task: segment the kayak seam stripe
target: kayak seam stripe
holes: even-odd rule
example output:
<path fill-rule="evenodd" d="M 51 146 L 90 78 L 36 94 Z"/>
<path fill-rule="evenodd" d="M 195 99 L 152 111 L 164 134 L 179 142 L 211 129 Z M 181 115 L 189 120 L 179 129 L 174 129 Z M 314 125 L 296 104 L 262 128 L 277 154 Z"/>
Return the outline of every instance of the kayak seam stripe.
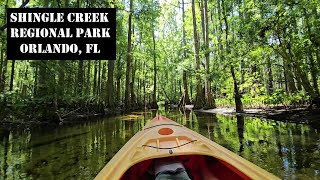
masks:
<path fill-rule="evenodd" d="M 156 125 L 143 129 L 144 130 L 150 129 L 154 127 L 167 125 L 171 125 L 175 126 L 184 127 L 178 124 L 159 124 L 157 125 Z"/>
<path fill-rule="evenodd" d="M 148 147 L 149 147 L 157 149 L 172 149 L 179 148 L 180 147 L 191 143 L 196 141 L 198 140 L 193 140 L 191 141 L 186 143 L 178 146 L 168 148 L 164 148 L 158 147 L 160 148 L 153 146 L 147 145 L 143 145 L 141 146 Z"/>

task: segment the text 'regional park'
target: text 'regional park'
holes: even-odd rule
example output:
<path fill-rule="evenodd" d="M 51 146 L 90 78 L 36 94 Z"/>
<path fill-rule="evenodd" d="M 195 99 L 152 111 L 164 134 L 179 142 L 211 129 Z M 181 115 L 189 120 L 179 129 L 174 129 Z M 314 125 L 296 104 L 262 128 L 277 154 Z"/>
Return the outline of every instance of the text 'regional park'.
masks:
<path fill-rule="evenodd" d="M 8 31 L 7 32 L 8 59 L 17 60 L 98 60 L 102 59 L 109 60 L 115 60 L 116 56 L 116 12 L 114 8 L 85 8 L 81 9 L 65 8 L 25 8 L 21 9 L 13 8 L 8 8 L 7 19 Z"/>

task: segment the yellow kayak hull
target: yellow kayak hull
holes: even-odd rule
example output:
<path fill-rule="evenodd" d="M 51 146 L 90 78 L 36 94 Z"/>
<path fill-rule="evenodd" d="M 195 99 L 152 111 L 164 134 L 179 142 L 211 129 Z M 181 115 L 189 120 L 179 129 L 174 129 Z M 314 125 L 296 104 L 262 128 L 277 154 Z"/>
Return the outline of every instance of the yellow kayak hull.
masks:
<path fill-rule="evenodd" d="M 232 152 L 209 139 L 165 117 L 159 115 L 152 120 L 140 131 L 131 138 L 117 153 L 100 172 L 95 178 L 96 180 L 125 179 L 124 176 L 128 172 L 130 168 L 142 162 L 153 159 L 174 156 L 189 157 L 187 156 L 198 158 L 202 156 L 213 157 L 226 167 L 231 169 L 243 179 L 279 179 L 279 178 L 250 162 Z M 205 175 L 200 175 L 201 179 L 220 179 L 218 178 L 214 178 L 216 173 L 214 169 L 205 168 Z"/>

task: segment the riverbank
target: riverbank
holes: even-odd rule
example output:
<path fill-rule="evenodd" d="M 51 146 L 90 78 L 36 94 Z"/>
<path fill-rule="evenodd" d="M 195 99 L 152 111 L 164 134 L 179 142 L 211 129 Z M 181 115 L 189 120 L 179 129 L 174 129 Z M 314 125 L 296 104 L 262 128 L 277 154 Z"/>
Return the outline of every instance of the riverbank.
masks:
<path fill-rule="evenodd" d="M 56 128 L 62 125 L 71 125 L 86 122 L 98 120 L 102 118 L 109 117 L 111 117 L 124 114 L 129 113 L 133 111 L 141 110 L 144 108 L 138 107 L 140 108 L 136 108 L 129 110 L 131 111 L 125 111 L 124 109 L 118 108 L 117 108 L 113 110 L 108 109 L 104 109 L 104 112 L 88 113 L 89 114 L 77 113 L 69 114 L 66 116 L 62 116 L 57 113 L 55 113 L 54 117 L 52 117 L 45 119 L 37 118 L 25 119 L 18 116 L 18 119 L 15 115 L 10 115 L 0 120 L 0 130 L 13 130 L 15 129 L 30 130 L 33 128 L 41 127 L 48 128 Z"/>
<path fill-rule="evenodd" d="M 89 115 L 76 115 L 64 120 L 57 123 L 58 122 L 54 122 L 46 120 L 43 121 L 34 119 L 29 121 L 23 120 L 16 120 L 12 118 L 11 119 L 7 118 L 6 120 L 0 122 L 0 130 L 3 129 L 7 130 L 20 129 L 29 130 L 33 128 L 38 127 L 55 128 L 61 125 L 73 124 L 80 123 L 86 121 L 90 121 L 98 119 L 107 116 L 103 114 L 91 114 Z"/>
<path fill-rule="evenodd" d="M 235 108 L 222 108 L 210 109 L 206 110 L 202 109 L 198 110 L 193 110 L 197 112 L 208 113 L 213 113 L 227 115 L 239 115 L 246 116 L 263 118 L 275 120 L 280 121 L 296 123 L 310 124 L 316 126 L 320 129 L 320 109 L 309 109 L 305 107 L 303 107 L 287 109 L 279 107 L 274 107 L 276 108 L 264 108 L 266 109 L 256 108 L 244 109 L 244 112 L 238 113 L 235 110 Z"/>
<path fill-rule="evenodd" d="M 320 129 L 320 109 L 308 109 L 307 107 L 291 108 L 280 107 L 266 108 L 250 108 L 244 109 L 244 112 L 240 113 L 236 113 L 235 108 L 223 107 L 219 107 L 214 109 L 204 109 L 194 110 L 195 112 L 208 113 L 212 113 L 226 115 L 230 116 L 238 115 L 254 117 L 270 119 L 279 121 L 296 123 L 301 124 L 309 124 L 318 129 Z M 122 109 L 117 109 L 115 110 L 107 110 L 103 113 L 84 114 L 78 113 L 62 119 L 59 116 L 60 121 L 54 122 L 46 120 L 43 121 L 35 119 L 31 120 L 19 120 L 12 118 L 10 118 L 0 121 L 0 129 L 10 130 L 15 129 L 23 129 L 27 130 L 31 129 L 35 127 L 44 127 L 55 128 L 61 125 L 68 125 L 97 120 L 101 118 L 115 116 L 120 114 L 131 113 L 125 111 Z M 191 110 L 193 109 L 193 105 L 186 105 L 185 108 Z M 143 109 L 135 109 L 131 111 L 141 110 Z"/>

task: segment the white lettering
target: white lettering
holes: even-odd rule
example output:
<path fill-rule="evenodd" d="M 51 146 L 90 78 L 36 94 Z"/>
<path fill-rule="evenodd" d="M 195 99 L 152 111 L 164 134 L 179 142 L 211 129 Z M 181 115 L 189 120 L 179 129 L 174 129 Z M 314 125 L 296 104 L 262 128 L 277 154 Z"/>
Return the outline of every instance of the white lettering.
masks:
<path fill-rule="evenodd" d="M 10 16 L 10 22 L 16 22 L 17 20 L 17 13 L 11 13 Z"/>
<path fill-rule="evenodd" d="M 79 38 L 80 38 L 83 33 L 84 33 L 84 29 L 82 28 L 77 28 L 76 31 L 76 37 Z"/>
<path fill-rule="evenodd" d="M 84 38 L 110 38 L 110 36 L 109 32 L 110 28 L 85 28 L 87 29 L 78 28 L 76 32 L 77 32 L 77 36 L 75 37 L 81 37 L 82 34 Z"/>
<path fill-rule="evenodd" d="M 67 16 L 67 20 L 70 22 L 109 22 L 108 17 L 108 13 L 69 13 Z"/>
<path fill-rule="evenodd" d="M 23 53 L 77 53 L 79 50 L 77 44 L 45 44 L 47 45 L 39 44 L 24 44 L 20 45 L 20 51 Z"/>
<path fill-rule="evenodd" d="M 70 28 L 12 28 L 11 31 L 11 37 L 22 38 L 72 38 L 73 36 L 73 35 Z"/>
<path fill-rule="evenodd" d="M 11 28 L 11 36 L 10 37 L 12 38 L 19 37 L 19 32 L 18 34 L 19 30 L 16 28 Z"/>
<path fill-rule="evenodd" d="M 13 13 L 11 14 L 10 15 L 10 22 L 64 22 L 64 13 Z"/>
<path fill-rule="evenodd" d="M 27 53 L 28 49 L 28 48 L 27 44 L 21 44 L 20 47 L 20 52 L 25 53 Z"/>

